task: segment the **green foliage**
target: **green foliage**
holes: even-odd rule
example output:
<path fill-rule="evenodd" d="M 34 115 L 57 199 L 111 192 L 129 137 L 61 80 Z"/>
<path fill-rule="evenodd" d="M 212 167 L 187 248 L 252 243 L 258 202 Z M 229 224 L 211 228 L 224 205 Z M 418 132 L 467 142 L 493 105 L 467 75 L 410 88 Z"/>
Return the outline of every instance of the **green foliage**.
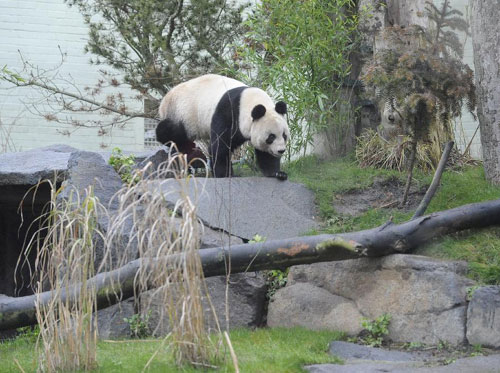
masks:
<path fill-rule="evenodd" d="M 243 329 L 231 330 L 230 337 L 238 359 L 240 372 L 251 373 L 271 372 L 282 373 L 303 372 L 303 366 L 308 364 L 331 363 L 342 363 L 339 359 L 328 354 L 328 345 L 331 341 L 342 339 L 342 333 L 329 331 L 311 331 L 301 328 L 265 328 L 255 330 Z M 149 360 L 154 356 L 149 366 L 148 372 L 200 372 L 196 368 L 187 366 L 180 368 L 176 367 L 172 355 L 172 351 L 162 339 L 154 341 L 134 340 L 122 341 L 115 343 L 100 341 L 98 345 L 97 357 L 99 366 L 98 372 L 115 373 L 141 372 Z M 2 372 L 9 373 L 16 373 L 20 371 L 15 361 L 27 372 L 35 372 L 39 363 L 34 350 L 34 344 L 15 340 L 0 343 L 0 355 L 2 359 Z M 224 373 L 235 372 L 229 357 L 216 371 Z"/>
<path fill-rule="evenodd" d="M 261 236 L 258 234 L 257 234 L 253 236 L 251 240 L 249 240 L 249 243 L 253 243 L 264 242 L 266 241 L 266 237 Z"/>
<path fill-rule="evenodd" d="M 24 342 L 32 343 L 36 343 L 39 337 L 40 333 L 40 329 L 38 325 L 34 325 L 36 326 L 27 326 L 19 328 L 16 330 L 19 334 L 17 335 L 16 339 L 26 341 Z"/>
<path fill-rule="evenodd" d="M 289 268 L 288 268 L 283 271 L 281 270 L 270 270 L 265 272 L 267 280 L 267 290 L 266 297 L 268 300 L 272 298 L 278 289 L 282 288 L 286 286 L 288 280 Z"/>
<path fill-rule="evenodd" d="M 384 338 L 389 332 L 388 327 L 391 320 L 392 316 L 388 314 L 383 314 L 374 320 L 370 320 L 365 318 L 363 319 L 361 324 L 364 329 L 365 335 L 360 339 L 362 343 L 372 347 L 377 347 L 381 346 Z"/>
<path fill-rule="evenodd" d="M 136 314 L 132 315 L 132 317 L 122 319 L 129 324 L 130 329 L 132 338 L 145 338 L 151 335 L 151 331 L 149 325 L 149 321 L 151 314 L 151 310 L 146 315 Z"/>
<path fill-rule="evenodd" d="M 70 6 L 76 6 L 84 17 L 85 22 L 89 28 L 89 36 L 85 51 L 96 56 L 91 61 L 96 64 L 106 64 L 123 73 L 124 82 L 142 94 L 149 93 L 149 97 L 157 95 L 163 95 L 174 85 L 190 77 L 209 72 L 213 72 L 226 66 L 231 54 L 230 44 L 239 39 L 242 34 L 242 11 L 246 8 L 246 4 L 237 5 L 234 1 L 216 0 L 199 0 L 195 1 L 169 0 L 162 1 L 150 0 L 131 0 L 127 1 L 105 0 L 88 1 L 84 0 L 64 0 Z M 115 78 L 113 85 L 120 85 Z"/>
<path fill-rule="evenodd" d="M 265 271 L 264 272 L 266 279 L 267 290 L 266 297 L 269 300 L 275 294 L 277 290 L 285 286 L 288 278 L 289 268 L 288 268 L 283 271 L 277 269 L 273 270 Z M 266 238 L 257 234 L 248 242 L 251 243 L 265 242 Z"/>
<path fill-rule="evenodd" d="M 9 81 L 13 80 L 18 82 L 21 83 L 25 82 L 25 79 L 21 76 L 18 74 L 11 71 L 7 68 L 7 65 L 3 65 L 5 66 L 0 70 L 0 80 L 5 80 Z"/>
<path fill-rule="evenodd" d="M 291 153 L 305 152 L 308 145 L 312 143 L 313 135 L 326 127 L 335 126 L 337 142 L 341 147 L 349 127 L 342 115 L 340 110 L 346 102 L 340 98 L 339 89 L 350 72 L 348 56 L 354 45 L 353 40 L 358 22 L 353 0 L 337 0 L 333 1 L 319 0 L 300 1 L 288 0 L 263 0 L 249 17 L 243 46 L 237 50 L 236 66 L 231 70 L 231 74 L 239 74 L 241 79 L 261 87 L 288 103 L 288 119 L 291 132 L 291 140 L 289 144 Z M 250 80 L 246 75 L 253 76 Z"/>
<path fill-rule="evenodd" d="M 133 170 L 135 163 L 135 156 L 132 154 L 128 155 L 124 155 L 121 149 L 116 146 L 113 150 L 108 162 L 115 170 L 120 176 L 123 182 L 129 185 L 134 182 Z"/>

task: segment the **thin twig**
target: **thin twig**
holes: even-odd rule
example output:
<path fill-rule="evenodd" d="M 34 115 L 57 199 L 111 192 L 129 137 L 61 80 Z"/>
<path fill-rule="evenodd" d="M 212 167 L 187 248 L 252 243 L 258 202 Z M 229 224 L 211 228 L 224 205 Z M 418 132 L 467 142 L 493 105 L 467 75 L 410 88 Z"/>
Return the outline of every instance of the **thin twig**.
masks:
<path fill-rule="evenodd" d="M 230 353 L 233 363 L 235 369 L 235 373 L 239 373 L 239 369 L 237 357 L 235 353 L 227 331 L 224 331 L 224 336 L 226 340 Z"/>
<path fill-rule="evenodd" d="M 19 370 L 23 373 L 25 373 L 25 371 L 20 364 L 16 358 L 13 359 L 15 363 Z"/>
<path fill-rule="evenodd" d="M 435 173 L 431 184 L 422 200 L 419 205 L 416 211 L 411 220 L 413 220 L 423 215 L 425 212 L 439 185 L 442 174 L 444 170 L 450 154 L 453 147 L 454 143 L 453 141 L 449 141 L 445 146 L 439 163 Z"/>

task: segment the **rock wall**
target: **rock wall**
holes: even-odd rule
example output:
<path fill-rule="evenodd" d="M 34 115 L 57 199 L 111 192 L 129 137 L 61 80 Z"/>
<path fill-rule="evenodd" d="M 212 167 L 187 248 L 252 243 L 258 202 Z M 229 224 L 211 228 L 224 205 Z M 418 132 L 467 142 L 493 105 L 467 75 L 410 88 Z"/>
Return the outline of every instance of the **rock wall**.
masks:
<path fill-rule="evenodd" d="M 471 24 L 474 54 L 475 75 L 478 101 L 478 117 L 480 125 L 481 139 L 485 172 L 488 179 L 496 184 L 500 184 L 500 65 L 500 28 L 499 24 L 500 12 L 500 0 L 479 1 L 470 0 L 471 14 Z"/>
<path fill-rule="evenodd" d="M 465 262 L 450 262 L 440 261 L 421 256 L 403 255 L 393 255 L 375 259 L 364 259 L 296 266 L 291 268 L 287 286 L 277 292 L 269 306 L 268 325 L 272 327 L 281 326 L 286 327 L 301 326 L 313 329 L 340 330 L 355 336 L 361 329 L 362 316 L 373 319 L 387 313 L 393 316 L 389 328 L 389 339 L 398 342 L 418 342 L 434 344 L 444 341 L 457 345 L 465 342 L 467 305 L 466 298 L 467 287 L 473 285 L 472 281 L 464 277 L 467 267 Z"/>

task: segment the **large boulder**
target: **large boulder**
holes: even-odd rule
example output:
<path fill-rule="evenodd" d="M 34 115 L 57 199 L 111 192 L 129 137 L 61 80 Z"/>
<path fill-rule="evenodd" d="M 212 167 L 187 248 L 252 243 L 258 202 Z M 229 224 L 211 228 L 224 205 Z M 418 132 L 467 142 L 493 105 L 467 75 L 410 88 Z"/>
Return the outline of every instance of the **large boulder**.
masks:
<path fill-rule="evenodd" d="M 456 345 L 465 342 L 466 302 L 467 287 L 473 283 L 464 276 L 467 268 L 465 262 L 448 262 L 417 256 L 399 254 L 375 259 L 360 259 L 291 267 L 287 287 L 279 290 L 269 306 L 268 326 L 289 326 L 302 325 L 310 328 L 309 320 L 322 320 L 317 323 L 327 329 L 343 330 L 349 333 L 356 332 L 350 325 L 361 324 L 360 315 L 373 319 L 385 313 L 391 314 L 392 318 L 389 328 L 389 338 L 397 342 L 418 342 L 436 344 L 440 341 L 445 341 Z M 286 308 L 285 304 L 304 303 L 304 284 L 308 285 L 312 300 L 314 293 L 323 293 L 313 299 L 323 298 L 323 304 L 328 299 L 331 305 Z M 343 316 L 345 327 L 330 316 L 331 311 L 347 304 L 353 305 L 356 310 L 346 312 Z"/>
<path fill-rule="evenodd" d="M 31 150 L 24 152 L 16 152 L 0 154 L 0 185 L 35 185 L 40 181 L 45 179 L 54 180 L 56 174 L 59 181 L 64 179 L 68 168 L 68 163 L 70 156 L 76 149 L 65 145 L 54 145 L 49 147 Z"/>
<path fill-rule="evenodd" d="M 468 306 L 467 325 L 467 339 L 470 344 L 479 344 L 485 346 L 496 348 L 500 348 L 500 286 L 486 286 L 476 289 Z"/>
<path fill-rule="evenodd" d="M 216 327 L 214 312 L 217 316 L 218 324 L 225 330 L 227 325 L 231 329 L 241 327 L 259 327 L 263 322 L 267 286 L 264 275 L 260 273 L 249 272 L 230 275 L 229 282 L 226 281 L 226 276 L 218 276 L 205 279 L 208 292 L 210 296 L 210 303 L 205 296 L 203 302 L 204 315 L 207 328 L 213 331 Z M 165 335 L 170 331 L 168 315 L 165 310 L 159 294 L 153 290 L 140 295 L 140 308 L 143 315 L 150 314 L 149 323 L 151 329 L 157 335 Z M 226 298 L 226 289 L 228 285 L 228 290 Z M 229 325 L 225 322 L 229 319 Z"/>
<path fill-rule="evenodd" d="M 314 194 L 302 185 L 286 181 L 285 182 L 272 178 L 252 177 L 246 178 L 198 179 L 187 186 L 190 197 L 198 202 L 197 211 L 198 217 L 209 227 L 227 232 L 246 240 L 250 240 L 257 234 L 272 239 L 296 237 L 318 227 L 317 223 L 314 219 L 315 213 Z M 180 196 L 177 189 L 178 181 L 174 180 L 165 180 L 162 185 L 166 200 L 174 205 Z"/>

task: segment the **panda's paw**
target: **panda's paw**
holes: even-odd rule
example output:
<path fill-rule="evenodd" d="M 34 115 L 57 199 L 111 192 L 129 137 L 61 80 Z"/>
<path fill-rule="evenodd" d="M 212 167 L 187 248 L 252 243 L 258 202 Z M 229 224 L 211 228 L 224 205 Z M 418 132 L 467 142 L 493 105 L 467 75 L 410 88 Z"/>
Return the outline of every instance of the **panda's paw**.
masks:
<path fill-rule="evenodd" d="M 282 180 L 283 181 L 287 180 L 288 177 L 287 173 L 286 173 L 282 171 L 277 171 L 279 172 L 276 172 L 275 176 L 278 180 Z"/>

